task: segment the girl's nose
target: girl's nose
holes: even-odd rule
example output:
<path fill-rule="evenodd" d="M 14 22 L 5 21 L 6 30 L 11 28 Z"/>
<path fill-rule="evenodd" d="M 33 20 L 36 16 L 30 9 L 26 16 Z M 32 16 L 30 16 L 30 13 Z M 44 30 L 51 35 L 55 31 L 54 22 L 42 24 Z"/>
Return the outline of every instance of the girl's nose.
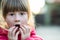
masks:
<path fill-rule="evenodd" d="M 15 20 L 15 22 L 20 22 L 20 20 Z"/>
<path fill-rule="evenodd" d="M 15 22 L 20 22 L 20 17 L 21 16 L 17 15 L 15 17 Z"/>

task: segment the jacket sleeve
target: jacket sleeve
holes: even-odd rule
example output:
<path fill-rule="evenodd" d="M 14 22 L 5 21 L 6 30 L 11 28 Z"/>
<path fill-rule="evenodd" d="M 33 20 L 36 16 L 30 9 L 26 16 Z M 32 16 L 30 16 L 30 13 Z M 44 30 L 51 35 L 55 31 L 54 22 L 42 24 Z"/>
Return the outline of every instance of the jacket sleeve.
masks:
<path fill-rule="evenodd" d="M 30 37 L 29 37 L 24 40 L 43 40 L 40 36 L 36 35 L 36 31 L 34 29 L 31 33 Z"/>
<path fill-rule="evenodd" d="M 8 40 L 7 36 L 4 35 L 0 35 L 0 40 Z"/>
<path fill-rule="evenodd" d="M 0 40 L 8 40 L 7 33 L 7 31 L 0 27 Z"/>
<path fill-rule="evenodd" d="M 44 40 L 42 38 L 35 35 L 32 35 L 34 36 L 24 39 L 27 40 Z"/>

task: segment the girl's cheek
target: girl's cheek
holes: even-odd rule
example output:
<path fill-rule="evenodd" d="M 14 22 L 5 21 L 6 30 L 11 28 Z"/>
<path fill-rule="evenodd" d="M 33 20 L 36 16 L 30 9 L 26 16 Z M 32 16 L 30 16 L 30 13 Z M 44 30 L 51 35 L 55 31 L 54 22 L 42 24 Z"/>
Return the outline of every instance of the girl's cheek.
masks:
<path fill-rule="evenodd" d="M 8 26 L 12 26 L 14 23 L 14 18 L 12 18 L 9 16 L 6 17 L 6 24 L 7 22 Z"/>
<path fill-rule="evenodd" d="M 28 21 L 27 18 L 21 18 L 21 24 L 27 24 Z"/>

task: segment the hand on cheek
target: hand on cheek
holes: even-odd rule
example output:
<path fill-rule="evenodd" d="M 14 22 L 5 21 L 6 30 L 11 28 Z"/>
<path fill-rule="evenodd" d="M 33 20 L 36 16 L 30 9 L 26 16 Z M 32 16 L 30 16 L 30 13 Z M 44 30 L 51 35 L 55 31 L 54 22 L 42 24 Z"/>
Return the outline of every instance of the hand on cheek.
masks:
<path fill-rule="evenodd" d="M 21 25 L 21 28 L 19 28 L 21 35 L 21 39 L 24 40 L 29 37 L 30 37 L 30 29 L 28 25 Z"/>
<path fill-rule="evenodd" d="M 8 32 L 8 38 L 9 38 L 9 40 L 18 40 L 18 35 L 19 35 L 20 31 L 17 31 L 18 27 L 12 27 L 9 29 L 9 32 Z M 17 31 L 17 32 L 16 31 Z"/>

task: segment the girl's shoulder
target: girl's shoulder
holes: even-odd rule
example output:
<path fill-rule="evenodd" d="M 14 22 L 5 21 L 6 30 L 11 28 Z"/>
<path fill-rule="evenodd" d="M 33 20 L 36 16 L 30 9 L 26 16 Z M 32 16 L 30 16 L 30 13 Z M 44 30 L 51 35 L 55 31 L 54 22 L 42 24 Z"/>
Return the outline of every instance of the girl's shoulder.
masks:
<path fill-rule="evenodd" d="M 8 33 L 8 31 L 1 27 L 0 28 L 0 35 L 4 34 L 5 35 L 9 34 Z"/>
<path fill-rule="evenodd" d="M 8 40 L 7 33 L 7 31 L 3 28 L 0 27 L 0 40 Z"/>
<path fill-rule="evenodd" d="M 37 35 L 35 30 L 32 30 L 31 33 L 30 37 L 25 40 L 43 40 L 41 37 Z"/>

